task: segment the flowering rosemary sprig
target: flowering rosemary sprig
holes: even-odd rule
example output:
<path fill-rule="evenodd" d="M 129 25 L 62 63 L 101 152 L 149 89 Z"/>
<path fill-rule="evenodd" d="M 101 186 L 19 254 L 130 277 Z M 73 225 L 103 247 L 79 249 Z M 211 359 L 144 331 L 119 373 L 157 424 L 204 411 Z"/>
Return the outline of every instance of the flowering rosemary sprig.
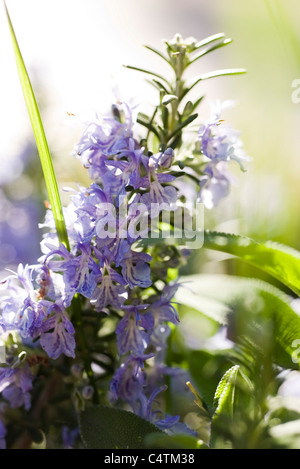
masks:
<path fill-rule="evenodd" d="M 153 76 L 152 84 L 159 90 L 159 101 L 150 117 L 140 113 L 136 120 L 130 106 L 124 102 L 113 103 L 110 111 L 88 122 L 73 152 L 90 174 L 91 185 L 71 192 L 70 203 L 64 210 L 65 218 L 62 230 L 56 210 L 60 211 L 58 192 L 52 200 L 42 227 L 46 229 L 41 245 L 42 255 L 35 266 L 21 266 L 3 282 L 5 294 L 0 300 L 0 330 L 9 358 L 0 371 L 0 393 L 12 408 L 31 409 L 31 394 L 43 371 L 33 365 L 43 357 L 56 370 L 57 362 L 64 375 L 64 391 L 68 391 L 77 412 L 98 402 L 125 407 L 163 431 L 193 433 L 179 421 L 179 416 L 164 415 L 164 409 L 157 406 L 169 380 L 183 371 L 167 363 L 167 351 L 171 328 L 178 325 L 180 320 L 174 298 L 179 285 L 178 277 L 179 267 L 186 262 L 189 250 L 161 239 L 151 245 L 148 239 L 161 233 L 165 213 L 170 217 L 167 225 L 174 227 L 176 212 L 185 204 L 192 180 L 195 186 L 193 197 L 211 208 L 228 193 L 230 184 L 227 166 L 233 159 L 242 165 L 245 158 L 237 134 L 221 124 L 221 107 L 217 109 L 208 123 L 199 125 L 192 135 L 192 145 L 186 146 L 185 129 L 198 118 L 196 110 L 202 99 L 198 98 L 194 103 L 185 100 L 189 90 L 204 78 L 198 78 L 191 85 L 187 85 L 184 76 L 185 69 L 202 56 L 229 43 L 218 34 L 201 42 L 176 35 L 173 40 L 166 42 L 166 55 L 147 47 L 169 63 L 173 72 L 171 80 L 151 71 L 140 70 Z M 29 97 L 29 109 L 34 117 L 33 124 L 42 141 L 42 161 L 49 165 L 51 161 L 31 87 L 26 80 L 25 94 Z M 27 77 L 24 65 L 20 60 L 20 51 L 16 48 L 21 67 L 21 78 Z M 214 76 L 243 72 L 230 70 L 210 74 Z M 206 50 L 201 48 L 215 42 Z"/>

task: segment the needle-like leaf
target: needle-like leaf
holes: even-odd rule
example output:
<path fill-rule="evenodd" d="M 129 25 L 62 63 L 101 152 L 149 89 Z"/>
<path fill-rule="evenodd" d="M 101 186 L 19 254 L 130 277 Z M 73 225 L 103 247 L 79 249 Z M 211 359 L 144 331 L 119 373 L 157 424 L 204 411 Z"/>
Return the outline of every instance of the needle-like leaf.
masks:
<path fill-rule="evenodd" d="M 221 42 L 211 47 L 204 49 L 202 52 L 191 59 L 188 64 L 189 65 L 193 63 L 202 57 L 213 51 L 217 50 L 220 48 L 232 43 L 232 39 L 228 38 L 229 39 L 225 39 Z"/>
<path fill-rule="evenodd" d="M 194 50 L 198 49 L 211 43 L 224 37 L 226 35 L 223 33 L 219 33 L 214 35 L 213 35 L 206 38 L 198 42 L 195 46 Z"/>

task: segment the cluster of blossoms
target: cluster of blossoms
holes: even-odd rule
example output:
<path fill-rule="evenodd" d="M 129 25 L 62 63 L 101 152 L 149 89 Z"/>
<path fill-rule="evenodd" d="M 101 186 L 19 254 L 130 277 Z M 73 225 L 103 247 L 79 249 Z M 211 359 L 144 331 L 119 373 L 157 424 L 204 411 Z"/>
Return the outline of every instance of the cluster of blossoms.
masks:
<path fill-rule="evenodd" d="M 112 113 L 88 123 L 74 153 L 87 169 L 92 181 L 88 188 L 81 187 L 71 192 L 69 205 L 63 209 L 70 248 L 59 242 L 51 209 L 47 211 L 45 222 L 40 227 L 46 230 L 41 245 L 42 255 L 37 264 L 32 266 L 19 266 L 17 271 L 3 281 L 3 294 L 0 298 L 0 339 L 6 350 L 6 362 L 0 369 L 0 391 L 4 406 L 0 408 L 0 445 L 5 446 L 5 416 L 7 411 L 4 402 L 12 408 L 24 407 L 28 411 L 31 405 L 31 394 L 37 377 L 32 356 L 42 354 L 53 361 L 65 356 L 78 362 L 78 344 L 81 334 L 79 322 L 74 310 L 79 308 L 101 318 L 118 318 L 115 330 L 117 355 L 108 393 L 110 401 L 125 404 L 135 413 L 168 431 L 184 430 L 178 416 L 164 417 L 154 406 L 159 394 L 166 389 L 164 377 L 181 372 L 166 365 L 165 354 L 171 325 L 179 325 L 177 306 L 172 302 L 179 284 L 176 278 L 173 283 L 168 276 L 168 267 L 177 268 L 185 259 L 188 250 L 157 243 L 154 247 L 145 243 L 154 220 L 159 225 L 161 212 L 173 213 L 177 209 L 184 191 L 176 185 L 181 176 L 188 189 L 189 183 L 178 169 L 175 146 L 164 145 L 159 152 L 153 153 L 140 143 L 144 141 L 136 136 L 137 123 L 130 108 L 125 102 L 112 106 Z M 210 123 L 200 127 L 196 141 L 200 169 L 188 168 L 186 174 L 199 181 L 198 198 L 208 208 L 214 206 L 229 190 L 229 178 L 226 171 L 229 160 L 236 160 L 241 164 L 244 157 L 240 150 L 240 142 L 236 133 L 227 129 L 221 124 L 220 115 L 216 114 Z M 85 394 L 90 398 L 98 389 L 92 381 L 93 386 L 85 387 Z M 86 373 L 93 372 L 93 358 Z"/>
<path fill-rule="evenodd" d="M 243 149 L 242 142 L 239 137 L 239 132 L 229 126 L 224 124 L 221 118 L 223 109 L 232 103 L 228 102 L 221 103 L 217 102 L 214 106 L 211 118 L 208 124 L 202 124 L 198 131 L 200 149 L 205 160 L 203 168 L 203 174 L 199 179 L 200 189 L 198 195 L 199 200 L 209 209 L 213 208 L 218 204 L 220 200 L 228 195 L 230 191 L 230 187 L 234 179 L 228 168 L 229 161 L 236 161 L 242 170 L 245 171 L 245 165 L 250 159 Z"/>
<path fill-rule="evenodd" d="M 109 308 L 119 312 L 122 316 L 116 330 L 118 355 L 125 358 L 113 377 L 111 385 L 111 396 L 112 400 L 121 399 L 129 404 L 136 413 L 150 419 L 154 418 L 149 411 L 149 404 L 157 393 L 157 388 L 151 389 L 149 402 L 145 395 L 146 376 L 144 362 L 165 349 L 169 331 L 167 323 L 179 324 L 178 313 L 171 302 L 178 286 L 165 285 L 161 294 L 149 296 L 147 304 L 142 300 L 142 292 L 152 285 L 150 265 L 152 258 L 148 253 L 132 248 L 141 237 L 141 233 L 133 227 L 139 220 L 137 200 L 150 210 L 152 202 L 156 211 L 171 206 L 176 200 L 176 188 L 162 185 L 175 179 L 165 171 L 172 164 L 173 150 L 147 157 L 132 136 L 131 110 L 125 105 L 125 123 L 112 119 L 104 119 L 104 124 L 93 123 L 88 126 L 76 151 L 95 180 L 88 188 L 81 187 L 71 197 L 71 204 L 64 210 L 71 251 L 58 242 L 50 209 L 47 214 L 45 223 L 41 226 L 50 228 L 42 242 L 43 255 L 36 266 L 19 266 L 16 274 L 12 274 L 4 281 L 5 295 L 1 297 L 1 311 L 0 324 L 3 343 L 10 334 L 15 334 L 26 346 L 26 350 L 35 349 L 38 343 L 50 359 L 56 360 L 63 354 L 68 357 L 76 358 L 75 329 L 67 312 L 75 295 L 79 294 L 87 299 L 96 312 L 109 314 Z M 18 360 L 0 369 L 0 389 L 2 396 L 13 408 L 22 406 L 29 410 L 33 376 L 27 360 Z M 120 200 L 128 201 L 127 218 L 117 217 L 120 210 Z M 168 370 L 157 363 L 157 378 Z M 139 193 L 128 199 L 128 192 L 134 193 L 139 187 Z M 115 231 L 105 231 L 106 226 L 115 226 Z M 20 345 L 15 347 L 20 355 Z"/>

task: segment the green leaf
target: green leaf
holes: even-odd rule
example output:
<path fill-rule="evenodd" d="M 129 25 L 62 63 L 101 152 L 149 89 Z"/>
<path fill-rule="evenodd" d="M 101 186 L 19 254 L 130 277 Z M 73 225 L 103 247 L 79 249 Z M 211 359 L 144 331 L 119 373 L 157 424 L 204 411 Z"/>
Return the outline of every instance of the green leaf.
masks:
<path fill-rule="evenodd" d="M 200 81 L 221 76 L 236 75 L 243 74 L 247 73 L 245 69 L 239 69 L 241 68 L 237 69 L 226 69 L 218 70 L 211 72 L 209 72 L 198 77 L 195 82 L 192 86 L 194 86 Z"/>
<path fill-rule="evenodd" d="M 237 374 L 239 370 L 239 365 L 234 365 L 228 370 L 226 372 L 219 383 L 215 393 L 214 399 L 216 408 L 214 418 L 219 414 L 228 415 L 226 416 L 233 417 L 234 408 L 235 386 L 236 382 Z"/>
<path fill-rule="evenodd" d="M 147 82 L 153 86 L 159 91 L 163 90 L 166 94 L 170 94 L 170 90 L 169 92 L 168 90 L 165 85 L 164 85 L 159 81 L 155 79 L 151 79 L 153 80 L 146 80 L 146 82 Z"/>
<path fill-rule="evenodd" d="M 162 76 L 154 72 L 147 70 L 143 69 L 133 66 L 128 65 L 124 65 L 124 67 L 132 70 L 139 71 L 146 74 L 149 74 L 158 78 L 163 81 L 170 87 L 170 85 L 168 81 Z"/>
<path fill-rule="evenodd" d="M 197 309 L 202 313 L 217 320 L 222 324 L 226 324 L 228 328 L 228 333 L 232 341 L 240 343 L 246 339 L 261 355 L 272 354 L 276 363 L 282 366 L 299 370 L 299 364 L 295 357 L 295 341 L 300 338 L 300 318 L 290 306 L 291 298 L 280 290 L 263 281 L 241 277 L 222 275 L 199 275 L 182 277 L 183 286 L 178 291 L 175 297 L 175 301 Z"/>
<path fill-rule="evenodd" d="M 230 427 L 233 423 L 235 402 L 236 386 L 237 376 L 240 368 L 237 364 L 228 369 L 221 379 L 217 387 L 214 398 L 215 411 L 212 419 L 210 441 L 211 448 L 218 447 L 218 440 L 223 439 L 221 447 L 224 447 L 224 432 L 226 435 L 226 429 Z"/>
<path fill-rule="evenodd" d="M 228 355 L 227 351 L 222 350 L 221 352 L 214 352 L 203 350 L 192 350 L 189 355 L 188 358 L 189 371 L 191 375 L 191 378 L 211 416 L 213 414 L 215 409 L 214 404 L 214 397 L 217 386 L 225 373 L 232 365 L 232 361 Z"/>
<path fill-rule="evenodd" d="M 193 63 L 202 57 L 208 54 L 209 53 L 214 51 L 231 43 L 232 43 L 232 39 L 228 38 L 229 39 L 225 39 L 221 42 L 211 47 L 204 50 L 199 54 L 191 59 L 188 64 L 189 65 Z"/>
<path fill-rule="evenodd" d="M 173 95 L 168 94 L 164 96 L 162 100 L 162 104 L 165 106 L 172 102 L 172 101 L 177 100 L 178 100 L 178 97 L 174 95 Z"/>
<path fill-rule="evenodd" d="M 224 252 L 238 257 L 244 261 L 262 270 L 275 278 L 287 286 L 299 296 L 300 294 L 300 252 L 294 249 L 275 242 L 269 241 L 263 243 L 259 243 L 249 238 L 233 234 L 205 231 L 204 236 L 204 247 L 210 249 Z"/>
<path fill-rule="evenodd" d="M 159 51 L 155 49 L 154 48 L 147 45 L 144 46 L 144 47 L 153 52 L 168 63 L 168 64 L 172 66 L 172 64 L 170 60 Z"/>
<path fill-rule="evenodd" d="M 176 128 L 169 136 L 169 141 L 180 132 L 181 132 L 181 130 L 195 120 L 198 116 L 198 114 L 197 113 L 190 116 L 180 124 L 176 127 Z"/>
<path fill-rule="evenodd" d="M 151 122 L 147 122 L 142 120 L 142 119 L 138 117 L 137 119 L 137 123 L 148 129 L 150 131 L 155 134 L 158 139 L 160 140 L 160 136 L 158 131 Z"/>
<path fill-rule="evenodd" d="M 207 73 L 197 77 L 191 84 L 186 87 L 179 99 L 179 101 L 181 101 L 185 95 L 201 81 L 207 80 L 208 79 L 217 77 L 222 76 L 238 75 L 246 73 L 246 69 L 224 69 L 222 70 L 218 70 L 211 72 Z"/>
<path fill-rule="evenodd" d="M 144 440 L 147 435 L 156 432 L 163 436 L 164 434 L 156 426 L 136 415 L 121 409 L 112 408 L 98 405 L 90 407 L 83 411 L 79 415 L 79 428 L 81 437 L 86 449 L 141 449 L 146 448 Z"/>
<path fill-rule="evenodd" d="M 34 133 L 37 146 L 44 175 L 50 203 L 55 223 L 57 234 L 60 242 L 64 243 L 69 250 L 69 244 L 58 187 L 51 157 L 41 118 L 36 100 L 28 74 L 26 69 L 13 27 L 5 2 L 4 3 L 6 12 L 13 44 L 16 62 L 22 89 L 29 115 Z"/>
<path fill-rule="evenodd" d="M 196 100 L 193 104 L 193 111 L 197 109 L 197 108 L 204 98 L 204 96 L 202 96 Z"/>
<path fill-rule="evenodd" d="M 208 447 L 200 440 L 193 436 L 189 435 L 181 434 L 171 435 L 163 434 L 154 433 L 147 435 L 145 440 L 147 448 L 162 449 L 208 449 Z"/>
<path fill-rule="evenodd" d="M 194 50 L 198 49 L 211 43 L 224 37 L 226 35 L 223 33 L 220 33 L 213 35 L 206 38 L 200 41 L 195 45 L 195 49 Z"/>
<path fill-rule="evenodd" d="M 282 423 L 272 426 L 269 431 L 272 438 L 273 447 L 276 448 L 275 444 L 277 444 L 279 448 L 284 449 L 299 449 L 300 445 L 300 419 L 292 420 L 288 422 Z"/>

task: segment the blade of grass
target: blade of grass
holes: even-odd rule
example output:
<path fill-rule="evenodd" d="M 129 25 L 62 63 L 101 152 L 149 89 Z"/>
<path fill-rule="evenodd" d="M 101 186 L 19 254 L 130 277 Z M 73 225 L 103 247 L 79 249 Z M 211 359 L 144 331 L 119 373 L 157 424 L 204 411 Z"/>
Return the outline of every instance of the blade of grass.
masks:
<path fill-rule="evenodd" d="M 65 222 L 56 178 L 50 153 L 37 102 L 33 90 L 21 53 L 13 27 L 5 1 L 4 0 L 4 5 L 9 25 L 15 56 L 18 71 L 22 89 L 33 130 L 42 167 L 49 198 L 49 200 L 55 222 L 56 229 L 59 241 L 65 245 L 69 250 L 69 244 Z"/>

